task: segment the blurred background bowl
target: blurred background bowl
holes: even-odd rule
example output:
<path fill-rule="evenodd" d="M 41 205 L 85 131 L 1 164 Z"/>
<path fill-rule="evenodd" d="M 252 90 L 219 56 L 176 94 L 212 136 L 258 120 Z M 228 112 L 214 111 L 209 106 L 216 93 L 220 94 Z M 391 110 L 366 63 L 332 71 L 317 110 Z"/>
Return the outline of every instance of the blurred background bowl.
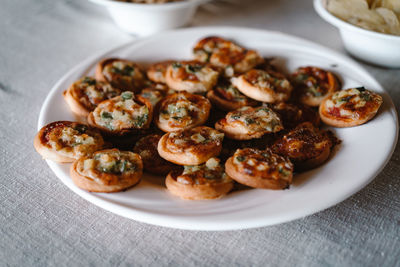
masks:
<path fill-rule="evenodd" d="M 127 33 L 139 35 L 149 35 L 164 30 L 181 27 L 189 23 L 196 11 L 199 5 L 209 1 L 210 0 L 189 0 L 159 4 L 142 4 L 116 1 L 112 0 L 88 0 L 92 2 L 106 7 L 117 26 Z"/>
<path fill-rule="evenodd" d="M 370 63 L 386 67 L 395 68 L 400 68 L 400 36 L 381 33 L 368 30 L 358 27 L 338 18 L 326 10 L 326 0 L 314 0 L 314 7 L 317 13 L 325 20 L 339 29 L 344 45 L 347 51 L 354 56 L 360 59 Z"/>

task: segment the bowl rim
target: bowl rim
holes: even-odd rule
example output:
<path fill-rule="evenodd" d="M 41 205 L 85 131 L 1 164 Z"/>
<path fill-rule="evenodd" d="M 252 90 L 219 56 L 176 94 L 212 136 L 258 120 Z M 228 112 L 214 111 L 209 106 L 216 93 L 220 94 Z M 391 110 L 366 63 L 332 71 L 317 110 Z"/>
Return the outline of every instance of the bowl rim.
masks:
<path fill-rule="evenodd" d="M 340 29 L 344 28 L 345 29 L 350 31 L 357 32 L 361 34 L 368 35 L 371 37 L 381 38 L 391 40 L 400 41 L 400 36 L 372 31 L 373 30 L 368 30 L 354 25 L 343 20 L 335 16 L 328 11 L 325 7 L 323 3 L 326 3 L 326 0 L 314 0 L 314 8 L 319 15 L 326 21 L 330 23 Z"/>
<path fill-rule="evenodd" d="M 146 4 L 138 3 L 124 2 L 112 0 L 89 0 L 90 2 L 108 7 L 134 8 L 137 9 L 169 9 L 182 8 L 194 5 L 200 5 L 207 2 L 212 1 L 210 0 L 188 0 L 175 2 L 171 2 L 160 4 Z"/>

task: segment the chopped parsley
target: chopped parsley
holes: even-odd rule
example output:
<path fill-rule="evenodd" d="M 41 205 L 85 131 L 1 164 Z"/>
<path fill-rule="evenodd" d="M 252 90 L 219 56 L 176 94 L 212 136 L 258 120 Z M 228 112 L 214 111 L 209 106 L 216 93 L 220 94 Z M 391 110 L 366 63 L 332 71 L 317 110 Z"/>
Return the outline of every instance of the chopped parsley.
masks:
<path fill-rule="evenodd" d="M 138 119 L 134 122 L 135 127 L 141 128 L 147 121 L 148 119 L 148 114 L 144 114 L 142 115 L 136 118 Z"/>
<path fill-rule="evenodd" d="M 240 155 L 236 157 L 236 160 L 240 162 L 243 162 L 246 158 L 244 156 L 240 156 Z"/>
<path fill-rule="evenodd" d="M 109 112 L 103 111 L 101 114 L 101 118 L 104 119 L 113 119 L 113 117 L 111 113 Z"/>
<path fill-rule="evenodd" d="M 90 85 L 94 85 L 96 84 L 96 80 L 90 77 L 85 77 L 82 82 L 87 84 Z"/>
<path fill-rule="evenodd" d="M 182 66 L 182 64 L 178 62 L 174 62 L 173 64 L 172 62 L 172 67 L 175 69 L 183 67 Z"/>
<path fill-rule="evenodd" d="M 131 92 L 123 92 L 121 95 L 122 99 L 124 100 L 128 100 L 133 98 L 133 93 Z"/>
<path fill-rule="evenodd" d="M 204 67 L 201 65 L 186 65 L 185 67 L 187 72 L 189 73 L 193 73 L 193 74 L 201 70 Z"/>

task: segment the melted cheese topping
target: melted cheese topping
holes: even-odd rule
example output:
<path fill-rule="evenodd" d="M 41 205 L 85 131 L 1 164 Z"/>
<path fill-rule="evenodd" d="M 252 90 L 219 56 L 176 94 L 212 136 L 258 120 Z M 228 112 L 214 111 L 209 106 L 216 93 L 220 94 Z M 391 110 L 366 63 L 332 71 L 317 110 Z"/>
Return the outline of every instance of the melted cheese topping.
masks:
<path fill-rule="evenodd" d="M 126 129 L 142 128 L 148 124 L 149 116 L 149 108 L 145 105 L 138 104 L 134 100 L 134 96 L 132 92 L 124 92 L 119 96 L 103 102 L 95 109 L 93 113 L 96 124 L 106 128 L 112 131 L 116 131 Z"/>
<path fill-rule="evenodd" d="M 184 184 L 193 184 L 200 185 L 205 184 L 227 182 L 232 180 L 225 174 L 224 167 L 218 158 L 211 158 L 205 163 L 200 165 L 192 166 L 184 166 L 184 170 L 182 174 L 177 177 L 177 182 Z"/>
<path fill-rule="evenodd" d="M 243 107 L 235 111 L 229 112 L 226 117 L 228 123 L 235 123 L 240 122 L 242 126 L 247 128 L 252 131 L 256 131 L 277 132 L 283 129 L 279 116 L 268 107 L 260 107 L 256 108 L 248 107 Z"/>

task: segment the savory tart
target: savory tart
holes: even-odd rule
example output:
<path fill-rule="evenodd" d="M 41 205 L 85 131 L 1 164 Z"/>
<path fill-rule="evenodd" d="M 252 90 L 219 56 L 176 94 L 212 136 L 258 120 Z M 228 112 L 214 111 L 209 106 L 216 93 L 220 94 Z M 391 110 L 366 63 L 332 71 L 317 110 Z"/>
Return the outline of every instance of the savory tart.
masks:
<path fill-rule="evenodd" d="M 232 84 L 236 86 L 242 93 L 251 98 L 260 101 L 270 103 L 282 102 L 287 101 L 290 97 L 291 92 L 293 88 L 290 82 L 286 79 L 284 75 L 278 72 L 253 69 L 238 77 L 232 78 Z"/>
<path fill-rule="evenodd" d="M 84 77 L 79 80 L 75 82 L 65 91 L 63 93 L 64 98 L 73 113 L 79 117 L 83 117 L 86 118 L 90 112 L 94 110 L 100 102 L 111 98 L 120 95 L 121 91 L 119 89 L 112 87 L 109 83 L 105 82 L 99 81 L 91 77 Z"/>
<path fill-rule="evenodd" d="M 180 92 L 167 96 L 159 103 L 155 117 L 155 123 L 160 129 L 166 132 L 171 132 L 190 128 L 204 124 L 207 120 L 210 114 L 211 104 L 208 99 L 202 96 L 192 94 L 185 92 Z"/>
<path fill-rule="evenodd" d="M 381 96 L 362 87 L 351 88 L 333 93 L 328 97 L 323 100 L 319 108 L 319 113 L 323 122 L 334 127 L 350 127 L 360 125 L 365 123 L 373 118 L 377 112 L 383 101 Z"/>
<path fill-rule="evenodd" d="M 165 84 L 166 82 L 166 75 L 167 69 L 171 64 L 175 62 L 176 61 L 171 60 L 167 60 L 165 61 L 159 62 L 152 65 L 148 68 L 147 73 L 147 77 L 152 81 L 157 83 L 161 83 Z"/>
<path fill-rule="evenodd" d="M 210 158 L 207 162 L 201 165 L 189 166 L 184 166 L 184 171 L 177 171 L 169 173 L 165 182 L 168 189 L 171 193 L 184 199 L 198 200 L 207 199 L 213 199 L 221 197 L 225 195 L 232 190 L 234 182 L 230 177 L 226 175 L 224 168 L 219 159 L 215 158 Z"/>
<path fill-rule="evenodd" d="M 198 61 L 180 61 L 172 63 L 167 69 L 166 76 L 166 84 L 173 89 L 179 91 L 186 91 L 190 93 L 204 93 L 210 90 L 216 84 L 218 79 L 219 73 L 212 68 L 208 66 L 208 65 Z"/>
<path fill-rule="evenodd" d="M 224 118 L 220 120 L 215 124 L 215 128 L 220 131 L 224 133 L 229 138 L 239 140 L 247 140 L 255 138 L 259 138 L 267 133 L 274 133 L 279 131 L 283 129 L 281 121 L 278 115 L 271 109 L 266 106 L 256 107 L 250 107 L 246 106 L 230 112 Z"/>
<path fill-rule="evenodd" d="M 321 130 L 315 127 L 309 122 L 304 122 L 283 136 L 274 143 L 271 149 L 276 153 L 289 158 L 294 164 L 296 170 L 307 170 L 318 166 L 324 163 L 328 159 L 332 149 L 339 141 L 334 136 L 332 132 Z"/>
<path fill-rule="evenodd" d="M 72 162 L 77 159 L 83 156 L 89 155 L 98 150 L 102 149 L 104 145 L 104 141 L 101 135 L 97 130 L 80 123 L 67 121 L 57 121 L 46 125 L 38 132 L 34 139 L 34 146 L 37 152 L 45 159 L 47 159 L 62 163 Z"/>
<path fill-rule="evenodd" d="M 147 129 L 151 123 L 153 108 L 150 102 L 146 99 L 140 96 L 135 96 L 132 92 L 126 91 L 121 94 L 121 95 L 105 101 L 101 102 L 94 111 L 89 114 L 88 118 L 88 122 L 91 126 L 99 128 L 103 133 L 111 135 L 122 135 L 134 132 L 141 129 Z"/>
<path fill-rule="evenodd" d="M 95 74 L 96 79 L 102 81 L 109 82 L 113 87 L 118 88 L 123 91 L 130 91 L 137 92 L 141 89 L 145 82 L 145 76 L 139 66 L 135 63 L 124 59 L 113 58 L 109 58 L 101 61 L 97 64 Z"/>
<path fill-rule="evenodd" d="M 321 69 L 322 68 L 307 66 L 309 67 L 301 67 L 296 70 L 292 75 L 292 80 L 297 92 L 296 96 L 300 102 L 306 105 L 315 107 L 319 106 L 323 99 L 328 95 L 340 89 L 340 84 L 338 78 L 331 72 Z"/>
<path fill-rule="evenodd" d="M 257 106 L 258 102 L 248 98 L 239 91 L 236 87 L 229 83 L 225 83 L 216 86 L 213 90 L 211 90 L 207 93 L 207 97 L 211 102 L 213 104 L 220 109 L 226 111 L 232 111 L 244 106 Z"/>
<path fill-rule="evenodd" d="M 199 41 L 194 47 L 193 51 L 195 59 L 200 61 L 209 63 L 212 65 L 222 69 L 225 76 L 231 77 L 237 74 L 243 73 L 253 68 L 257 65 L 263 62 L 263 58 L 254 50 L 248 50 L 230 41 L 220 37 L 210 36 Z"/>
<path fill-rule="evenodd" d="M 276 104 L 270 105 L 271 107 L 280 117 L 285 130 L 291 129 L 302 123 L 307 121 L 312 123 L 315 127 L 320 125 L 320 118 L 319 113 L 312 108 L 308 106 L 299 103 L 293 104 L 295 103 L 289 103 L 281 102 Z"/>
<path fill-rule="evenodd" d="M 226 173 L 234 180 L 240 183 L 254 188 L 275 189 L 284 189 L 288 188 L 292 181 L 293 173 L 293 164 L 286 158 L 274 153 L 269 149 L 261 150 L 250 148 L 243 149 L 238 149 L 233 156 L 228 159 L 225 164 Z"/>
<path fill-rule="evenodd" d="M 143 162 L 144 170 L 150 173 L 160 175 L 165 175 L 172 171 L 177 169 L 177 166 L 166 160 L 160 157 L 157 150 L 158 143 L 161 138 L 161 135 L 155 134 L 150 135 L 146 136 L 137 141 L 133 149 L 133 151 L 141 156 Z"/>
<path fill-rule="evenodd" d="M 212 128 L 204 126 L 197 127 L 181 131 L 167 133 L 163 135 L 158 143 L 158 152 L 161 157 L 169 161 L 179 165 L 198 165 L 206 162 L 209 158 L 218 156 L 221 151 L 224 134 Z"/>
<path fill-rule="evenodd" d="M 95 152 L 93 155 L 81 157 L 73 163 L 70 170 L 70 175 L 73 182 L 80 188 L 92 192 L 105 192 L 105 193 L 121 191 L 137 184 L 140 180 L 142 176 L 143 165 L 140 156 L 135 153 L 127 151 L 121 151 L 117 149 L 108 149 Z"/>

